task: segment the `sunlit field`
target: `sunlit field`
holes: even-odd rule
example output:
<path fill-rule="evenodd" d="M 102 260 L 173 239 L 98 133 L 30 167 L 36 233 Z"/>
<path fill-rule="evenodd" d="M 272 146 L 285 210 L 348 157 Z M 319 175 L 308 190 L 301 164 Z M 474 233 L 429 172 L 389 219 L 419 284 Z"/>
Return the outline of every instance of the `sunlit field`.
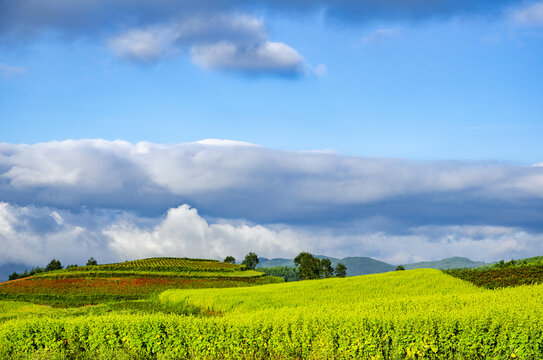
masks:
<path fill-rule="evenodd" d="M 366 358 L 371 359 L 436 358 L 482 359 L 495 358 L 543 358 L 543 285 L 524 286 L 494 290 L 482 289 L 437 270 L 411 270 L 339 279 L 316 280 L 238 288 L 214 289 L 188 289 L 168 290 L 153 298 L 121 303 L 110 303 L 81 308 L 58 309 L 15 302 L 2 302 L 3 313 L 0 328 L 0 355 L 4 358 L 38 357 L 85 358 L 149 358 L 168 359 L 189 358 L 212 359 L 251 359 L 255 358 L 294 359 Z"/>

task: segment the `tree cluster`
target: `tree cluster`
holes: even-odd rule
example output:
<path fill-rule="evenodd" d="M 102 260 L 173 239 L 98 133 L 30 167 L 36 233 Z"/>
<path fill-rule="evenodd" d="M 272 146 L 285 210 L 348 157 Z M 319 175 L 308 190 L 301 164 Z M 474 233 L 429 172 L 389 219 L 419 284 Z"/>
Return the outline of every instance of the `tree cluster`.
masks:
<path fill-rule="evenodd" d="M 60 261 L 56 259 L 52 259 L 46 267 L 44 268 L 37 266 L 32 268 L 30 271 L 26 270 L 20 273 L 14 272 L 9 275 L 9 280 L 14 280 L 31 276 L 41 273 L 51 271 L 63 269 L 63 267 Z M 88 260 L 87 265 L 97 265 L 97 261 L 92 257 Z M 77 265 L 68 265 L 67 268 L 77 267 Z"/>
<path fill-rule="evenodd" d="M 277 267 L 273 267 L 267 268 L 263 267 L 258 269 L 260 271 L 265 273 L 266 275 L 271 276 L 281 277 L 285 279 L 285 282 L 300 281 L 299 273 L 299 269 L 295 267 L 283 266 L 279 266 Z"/>
<path fill-rule="evenodd" d="M 258 263 L 259 263 L 259 259 L 257 254 L 253 252 L 249 252 L 245 257 L 246 258 L 242 261 L 242 265 L 245 265 L 246 269 L 250 270 L 254 270 Z M 235 264 L 235 258 L 232 256 L 226 256 L 226 257 L 223 261 L 223 262 L 228 263 Z"/>
<path fill-rule="evenodd" d="M 335 269 L 331 266 L 330 260 L 325 258 L 320 260 L 309 253 L 305 252 L 302 252 L 293 260 L 299 271 L 299 278 L 302 280 L 328 278 L 333 276 L 340 277 L 346 277 L 346 266 L 340 262 Z"/>

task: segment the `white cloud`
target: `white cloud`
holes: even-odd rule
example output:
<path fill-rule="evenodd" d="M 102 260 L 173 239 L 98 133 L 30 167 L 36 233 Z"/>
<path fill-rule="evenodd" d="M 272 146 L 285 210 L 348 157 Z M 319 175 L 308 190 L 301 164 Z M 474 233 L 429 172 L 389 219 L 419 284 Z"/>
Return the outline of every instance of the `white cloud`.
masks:
<path fill-rule="evenodd" d="M 21 207 L 2 202 L 0 202 L 0 249 L 0 265 L 8 263 L 22 263 L 31 266 L 44 266 L 53 258 L 61 259 L 66 266 L 67 263 L 79 262 L 80 264 L 91 256 L 101 258 L 103 262 L 115 258 L 106 252 L 105 242 L 106 238 L 78 224 L 73 215 L 64 211 L 31 206 Z M 99 222 L 101 221 L 87 214 L 92 219 L 79 219 L 84 221 Z M 82 213 L 80 217 L 86 216 Z"/>
<path fill-rule="evenodd" d="M 156 61 L 170 54 L 171 55 L 175 53 L 176 49 L 172 46 L 178 36 L 173 30 L 165 27 L 157 26 L 142 29 L 133 29 L 113 37 L 108 40 L 108 45 L 113 52 L 119 57 L 142 62 Z"/>
<path fill-rule="evenodd" d="M 27 71 L 26 67 L 11 66 L 4 63 L 0 62 L 0 73 L 4 75 L 5 76 L 11 76 L 24 75 Z"/>
<path fill-rule="evenodd" d="M 186 205 L 170 209 L 164 219 L 158 224 L 151 228 L 139 226 L 132 222 L 124 221 L 113 224 L 103 232 L 112 239 L 109 248 L 115 253 L 126 258 L 139 258 L 153 256 L 171 256 L 175 254 L 179 256 L 222 259 L 227 255 L 233 255 L 239 259 L 251 250 L 261 255 L 276 256 L 293 256 L 303 248 L 302 243 L 295 232 L 291 230 L 274 231 L 261 225 L 250 226 L 245 224 L 235 225 L 224 223 L 210 224 L 198 214 L 197 210 Z"/>
<path fill-rule="evenodd" d="M 188 201 L 200 209 L 225 217 L 249 217 L 258 215 L 260 220 L 271 221 L 276 216 L 310 218 L 318 213 L 334 215 L 339 206 L 364 206 L 385 201 L 402 201 L 407 198 L 416 203 L 434 204 L 441 201 L 443 208 L 470 204 L 469 209 L 478 209 L 470 203 L 475 197 L 482 216 L 489 211 L 481 201 L 508 202 L 507 209 L 511 208 L 509 202 L 532 201 L 543 198 L 543 168 L 514 166 L 499 163 L 455 162 L 414 162 L 392 159 L 376 159 L 344 156 L 322 152 L 293 152 L 279 151 L 227 140 L 205 140 L 201 142 L 164 145 L 145 142 L 136 144 L 121 141 L 89 140 L 70 140 L 30 145 L 0 144 L 0 200 L 50 206 L 123 208 L 141 211 L 148 208 L 163 211 L 176 203 Z M 220 208 L 223 215 L 218 214 L 214 209 Z"/>
<path fill-rule="evenodd" d="M 268 40 L 265 27 L 261 19 L 247 15 L 229 14 L 220 14 L 205 18 L 198 16 L 187 18 L 167 25 L 163 24 L 131 29 L 112 37 L 108 41 L 108 45 L 117 56 L 140 62 L 152 62 L 179 53 L 185 48 L 190 49 L 191 58 L 194 63 L 205 68 L 256 74 L 264 73 L 269 74 L 286 74 L 291 75 L 301 73 L 306 65 L 304 58 L 295 50 L 282 42 L 272 42 Z"/>
<path fill-rule="evenodd" d="M 197 141 L 194 143 L 205 145 L 226 146 L 249 146 L 253 147 L 258 145 L 247 142 L 230 140 L 226 139 L 205 139 L 203 140 Z"/>
<path fill-rule="evenodd" d="M 341 234 L 334 230 L 311 226 L 294 226 L 283 224 L 261 225 L 223 219 L 219 221 L 211 222 L 202 217 L 195 208 L 183 205 L 169 209 L 165 215 L 152 218 L 137 217 L 123 211 L 89 212 L 74 213 L 46 207 L 21 206 L 0 202 L 0 264 L 22 263 L 28 266 L 45 265 L 53 258 L 60 259 L 64 265 L 71 263 L 83 264 L 92 255 L 102 263 L 157 256 L 172 256 L 222 259 L 228 254 L 240 259 L 251 250 L 267 258 L 280 257 L 291 258 L 302 251 L 338 257 L 357 256 L 369 256 L 394 264 L 439 259 L 452 256 L 465 256 L 475 260 L 494 261 L 501 259 L 521 258 L 543 253 L 543 234 L 531 233 L 517 227 L 476 225 L 422 226 L 411 227 L 403 234 L 397 234 L 380 225 L 363 227 L 360 231 Z"/>
<path fill-rule="evenodd" d="M 290 74 L 302 74 L 305 61 L 301 55 L 295 50 L 289 46 L 283 43 L 266 41 L 258 44 L 238 44 L 225 41 L 217 43 L 193 46 L 191 52 L 191 58 L 197 64 L 205 68 L 253 73 L 271 72 L 289 75 Z"/>
<path fill-rule="evenodd" d="M 513 20 L 517 23 L 522 25 L 533 26 L 543 26 L 543 1 L 533 3 L 529 3 L 524 6 L 511 11 L 510 15 Z"/>
<path fill-rule="evenodd" d="M 366 45 L 373 44 L 380 44 L 389 39 L 397 36 L 402 32 L 398 29 L 392 28 L 381 28 L 383 29 L 378 29 L 370 33 L 365 35 L 361 38 L 361 42 Z"/>
<path fill-rule="evenodd" d="M 325 77 L 327 74 L 327 68 L 325 64 L 319 64 L 312 69 L 312 70 L 315 75 L 319 77 Z"/>

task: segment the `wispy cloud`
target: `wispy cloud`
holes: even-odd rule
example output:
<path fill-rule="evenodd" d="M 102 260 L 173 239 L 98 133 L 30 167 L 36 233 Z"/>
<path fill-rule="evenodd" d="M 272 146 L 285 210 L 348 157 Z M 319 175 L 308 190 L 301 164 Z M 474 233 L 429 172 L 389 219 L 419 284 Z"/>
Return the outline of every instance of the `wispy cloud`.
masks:
<path fill-rule="evenodd" d="M 543 26 L 543 1 L 539 1 L 541 2 L 529 3 L 527 4 L 515 9 L 510 12 L 510 16 L 513 21 L 521 25 L 530 26 Z"/>
<path fill-rule="evenodd" d="M 361 42 L 366 45 L 377 44 L 381 44 L 389 39 L 396 37 L 401 33 L 401 30 L 394 28 L 381 28 L 383 29 L 378 29 L 370 33 L 365 35 L 361 38 Z"/>
<path fill-rule="evenodd" d="M 27 71 L 28 70 L 24 67 L 12 66 L 0 62 L 0 73 L 5 76 L 13 76 L 24 75 Z"/>

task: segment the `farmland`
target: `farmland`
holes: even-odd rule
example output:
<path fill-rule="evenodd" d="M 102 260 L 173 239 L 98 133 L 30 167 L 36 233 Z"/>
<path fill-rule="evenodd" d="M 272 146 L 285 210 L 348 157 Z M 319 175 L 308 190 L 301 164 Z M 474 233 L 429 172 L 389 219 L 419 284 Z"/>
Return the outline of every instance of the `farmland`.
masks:
<path fill-rule="evenodd" d="M 0 358 L 87 358 L 168 359 L 189 358 L 212 359 L 246 359 L 261 358 L 284 359 L 308 358 L 315 359 L 344 358 L 390 359 L 417 358 L 452 358 L 465 359 L 510 358 L 543 359 L 543 284 L 488 290 L 436 270 L 425 269 L 337 279 L 329 279 L 246 287 L 215 289 L 170 289 L 153 298 L 128 301 L 122 306 L 117 303 L 106 303 L 91 307 L 59 309 L 18 302 L 1 302 L 3 315 L 0 319 Z"/>
<path fill-rule="evenodd" d="M 121 263 L 76 267 L 40 273 L 31 277 L 24 278 L 0 284 L 0 300 L 18 300 L 57 306 L 77 306 L 100 303 L 106 301 L 112 301 L 144 299 L 153 294 L 172 288 L 198 288 L 251 286 L 283 281 L 282 279 L 268 276 L 260 272 L 245 269 L 239 265 L 224 263 L 216 261 L 173 258 L 151 258 Z"/>

